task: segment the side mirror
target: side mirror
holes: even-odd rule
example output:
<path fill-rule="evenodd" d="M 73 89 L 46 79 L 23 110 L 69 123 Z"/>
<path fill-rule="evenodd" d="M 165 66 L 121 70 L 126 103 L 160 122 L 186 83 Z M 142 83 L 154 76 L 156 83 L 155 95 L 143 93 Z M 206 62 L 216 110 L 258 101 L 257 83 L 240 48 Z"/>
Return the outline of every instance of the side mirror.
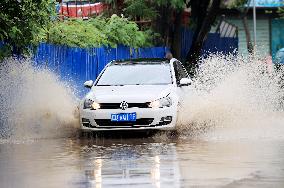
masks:
<path fill-rule="evenodd" d="M 89 80 L 84 83 L 84 87 L 89 88 L 91 88 L 92 87 L 94 83 L 93 80 Z"/>
<path fill-rule="evenodd" d="M 191 85 L 191 81 L 192 82 L 189 78 L 182 78 L 180 81 L 179 85 L 180 87 L 185 86 Z"/>

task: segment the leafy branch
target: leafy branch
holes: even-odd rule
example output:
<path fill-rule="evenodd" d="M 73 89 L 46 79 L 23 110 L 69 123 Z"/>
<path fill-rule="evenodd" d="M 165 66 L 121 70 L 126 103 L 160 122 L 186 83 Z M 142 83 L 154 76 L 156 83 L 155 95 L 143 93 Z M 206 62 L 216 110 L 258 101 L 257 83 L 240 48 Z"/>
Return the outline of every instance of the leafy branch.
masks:
<path fill-rule="evenodd" d="M 114 14 L 109 18 L 102 17 L 98 17 L 87 20 L 82 20 L 78 19 L 61 21 L 54 22 L 54 24 L 47 30 L 42 30 L 41 40 L 54 44 L 65 45 L 72 47 L 76 47 L 87 48 L 105 46 L 115 47 L 120 44 L 137 48 L 151 45 L 151 40 L 153 33 L 149 31 L 140 31 L 136 23 L 129 20 L 123 17 L 120 17 Z"/>

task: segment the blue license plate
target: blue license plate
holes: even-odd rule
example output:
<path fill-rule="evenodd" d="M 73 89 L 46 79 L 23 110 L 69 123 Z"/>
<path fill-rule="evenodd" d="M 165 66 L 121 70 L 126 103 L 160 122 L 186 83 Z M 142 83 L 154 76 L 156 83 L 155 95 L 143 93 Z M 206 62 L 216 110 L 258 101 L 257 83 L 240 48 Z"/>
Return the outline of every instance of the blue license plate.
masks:
<path fill-rule="evenodd" d="M 115 114 L 111 114 L 111 121 L 121 122 L 130 121 L 136 121 L 136 112 L 132 113 L 125 113 Z"/>

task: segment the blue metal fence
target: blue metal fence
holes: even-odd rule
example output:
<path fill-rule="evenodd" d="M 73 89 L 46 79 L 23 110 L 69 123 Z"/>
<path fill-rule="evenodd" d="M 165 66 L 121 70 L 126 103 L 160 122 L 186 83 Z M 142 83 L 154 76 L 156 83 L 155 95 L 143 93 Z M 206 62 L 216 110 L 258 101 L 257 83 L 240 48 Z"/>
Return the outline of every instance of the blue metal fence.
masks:
<path fill-rule="evenodd" d="M 119 46 L 116 48 L 110 48 L 104 47 L 87 49 L 66 47 L 67 46 L 60 46 L 51 44 L 41 43 L 38 48 L 34 56 L 35 64 L 39 66 L 44 66 L 57 73 L 64 80 L 72 81 L 74 87 L 78 89 L 78 93 L 81 97 L 86 90 L 82 90 L 84 81 L 92 79 L 95 80 L 100 72 L 102 71 L 106 64 L 113 60 L 117 60 L 135 58 L 163 58 L 168 50 L 166 47 L 156 47 L 135 49 L 123 46 Z M 226 53 L 233 52 L 238 46 L 238 38 L 222 38 L 217 34 L 209 34 L 203 49 L 203 54 L 211 52 L 219 52 Z M 184 60 L 192 42 L 193 32 L 189 30 L 184 29 L 183 32 L 181 47 L 182 48 L 181 56 Z"/>
<path fill-rule="evenodd" d="M 119 46 L 116 48 L 106 48 L 106 47 L 86 49 L 78 48 L 72 48 L 64 46 L 53 45 L 51 44 L 41 43 L 38 48 L 34 56 L 34 61 L 37 66 L 42 66 L 46 67 L 55 72 L 60 76 L 62 80 L 67 80 L 74 84 L 74 88 L 78 90 L 78 94 L 81 95 L 87 90 L 81 90 L 83 85 L 84 81 L 92 79 L 95 80 L 99 74 L 108 63 L 113 60 L 118 60 L 134 58 L 161 58 L 165 57 L 166 51 L 169 50 L 165 47 L 161 47 L 143 48 L 135 49 L 123 46 Z"/>
<path fill-rule="evenodd" d="M 209 33 L 207 37 L 202 50 L 202 54 L 205 55 L 211 53 L 215 53 L 220 52 L 224 54 L 232 53 L 237 52 L 238 48 L 238 38 L 236 37 L 220 37 L 220 33 Z M 183 28 L 182 33 L 181 53 L 181 58 L 185 60 L 187 53 L 191 46 L 193 39 L 193 31 L 189 30 L 190 29 Z"/>

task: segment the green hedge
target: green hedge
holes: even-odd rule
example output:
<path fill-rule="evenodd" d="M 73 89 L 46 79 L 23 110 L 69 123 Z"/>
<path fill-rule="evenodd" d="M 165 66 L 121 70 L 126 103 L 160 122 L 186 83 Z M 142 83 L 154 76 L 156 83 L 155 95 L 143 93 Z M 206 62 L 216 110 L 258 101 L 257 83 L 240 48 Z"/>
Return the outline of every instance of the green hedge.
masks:
<path fill-rule="evenodd" d="M 140 31 L 136 23 L 128 20 L 128 19 L 114 15 L 113 14 L 110 18 L 100 17 L 93 18 L 88 20 L 76 19 L 71 20 L 59 21 L 54 22 L 50 28 L 43 30 L 39 36 L 38 40 L 50 43 L 62 45 L 66 45 L 72 47 L 76 47 L 87 48 L 105 46 L 116 47 L 116 45 L 120 44 L 136 48 L 141 47 L 151 46 L 152 37 L 156 36 L 150 30 L 146 31 Z"/>

